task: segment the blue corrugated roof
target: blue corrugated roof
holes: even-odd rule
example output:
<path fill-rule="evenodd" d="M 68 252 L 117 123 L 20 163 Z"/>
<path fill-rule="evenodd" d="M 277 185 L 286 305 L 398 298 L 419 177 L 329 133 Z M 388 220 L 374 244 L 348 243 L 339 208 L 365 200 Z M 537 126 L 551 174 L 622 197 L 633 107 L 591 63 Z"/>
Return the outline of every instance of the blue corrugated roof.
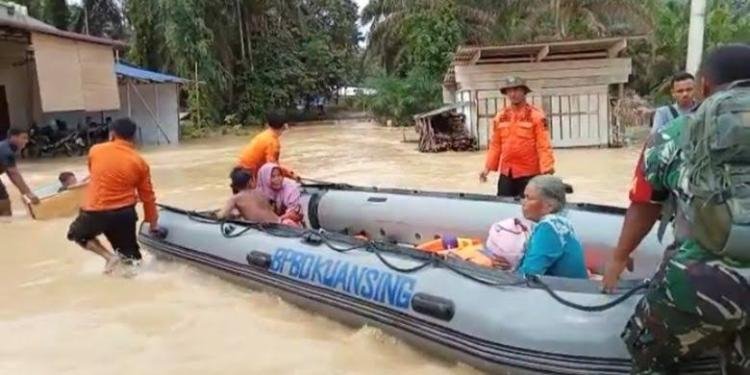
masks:
<path fill-rule="evenodd" d="M 116 74 L 141 80 L 164 83 L 187 83 L 188 80 L 171 75 L 154 72 L 121 62 L 117 62 L 115 65 Z"/>

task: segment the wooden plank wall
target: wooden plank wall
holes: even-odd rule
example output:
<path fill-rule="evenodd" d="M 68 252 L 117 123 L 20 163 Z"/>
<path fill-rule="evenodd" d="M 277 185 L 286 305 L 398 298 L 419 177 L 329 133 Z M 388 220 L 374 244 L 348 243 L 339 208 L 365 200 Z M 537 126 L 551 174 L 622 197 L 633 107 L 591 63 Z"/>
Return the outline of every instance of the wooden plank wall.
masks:
<path fill-rule="evenodd" d="M 496 90 L 504 79 L 510 75 L 518 76 L 527 80 L 528 84 L 532 89 L 591 86 L 599 86 L 627 82 L 632 69 L 631 58 L 615 58 L 613 59 L 599 59 L 528 63 L 494 64 L 460 65 L 455 66 L 455 72 L 456 80 L 459 90 Z"/>

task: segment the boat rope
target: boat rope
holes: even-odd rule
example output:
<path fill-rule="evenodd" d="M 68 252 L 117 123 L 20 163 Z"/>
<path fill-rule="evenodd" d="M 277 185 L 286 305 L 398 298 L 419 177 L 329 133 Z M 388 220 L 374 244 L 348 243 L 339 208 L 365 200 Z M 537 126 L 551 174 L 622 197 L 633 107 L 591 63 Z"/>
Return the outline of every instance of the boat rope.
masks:
<path fill-rule="evenodd" d="M 325 230 L 319 230 L 288 228 L 279 225 L 248 222 L 243 222 L 239 225 L 243 229 L 236 231 L 236 226 L 226 220 L 207 217 L 201 213 L 193 211 L 185 211 L 190 220 L 206 224 L 218 224 L 223 237 L 230 239 L 237 238 L 254 229 L 277 237 L 288 238 L 302 238 L 311 243 L 322 243 L 332 250 L 340 253 L 344 253 L 355 250 L 361 250 L 373 252 L 381 263 L 390 269 L 402 273 L 415 273 L 430 266 L 443 267 L 467 279 L 489 286 L 497 287 L 502 286 L 518 286 L 526 284 L 540 287 L 544 290 L 554 299 L 564 305 L 581 311 L 594 312 L 604 311 L 618 305 L 649 285 L 647 281 L 631 289 L 617 298 L 605 304 L 591 306 L 581 305 L 564 299 L 558 294 L 537 275 L 527 275 L 525 279 L 518 281 L 495 281 L 480 277 L 464 270 L 447 260 L 437 255 L 430 255 L 429 259 L 413 267 L 403 268 L 394 264 L 382 254 L 389 251 L 382 248 L 382 243 L 370 240 L 361 240 L 360 244 L 343 247 L 335 245 L 336 240 L 331 238 Z"/>
<path fill-rule="evenodd" d="M 538 275 L 527 275 L 526 277 L 531 285 L 535 285 L 540 287 L 550 295 L 554 299 L 565 306 L 578 310 L 588 312 L 599 312 L 607 310 L 621 304 L 642 289 L 647 289 L 650 285 L 650 281 L 647 280 L 629 290 L 613 300 L 607 303 L 599 305 L 582 305 L 567 300 L 563 298 L 543 281 L 541 279 Z"/>

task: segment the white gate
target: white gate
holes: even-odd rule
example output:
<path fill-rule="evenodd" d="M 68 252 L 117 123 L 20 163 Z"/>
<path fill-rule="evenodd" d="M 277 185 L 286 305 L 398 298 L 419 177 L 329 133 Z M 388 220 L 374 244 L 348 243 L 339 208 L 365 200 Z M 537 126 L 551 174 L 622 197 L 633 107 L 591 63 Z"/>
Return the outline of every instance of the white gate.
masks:
<path fill-rule="evenodd" d="M 608 96 L 606 92 L 594 92 L 559 95 L 553 94 L 547 95 L 531 94 L 528 99 L 533 104 L 544 111 L 546 115 L 553 147 L 576 147 L 607 146 L 609 142 L 609 116 L 610 112 Z M 484 148 L 488 146 L 492 131 L 492 120 L 498 111 L 508 105 L 506 98 L 495 96 L 498 91 L 477 91 L 476 103 L 477 103 L 476 119 L 466 116 L 473 125 L 471 130 L 477 137 L 480 148 Z"/>

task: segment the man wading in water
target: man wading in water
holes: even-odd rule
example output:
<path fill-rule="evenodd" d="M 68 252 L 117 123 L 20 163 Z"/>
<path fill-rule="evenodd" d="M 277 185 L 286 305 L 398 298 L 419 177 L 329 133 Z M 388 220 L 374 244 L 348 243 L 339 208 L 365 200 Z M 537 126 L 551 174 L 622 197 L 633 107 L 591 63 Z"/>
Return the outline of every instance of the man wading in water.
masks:
<path fill-rule="evenodd" d="M 105 273 L 110 273 L 122 259 L 132 265 L 138 265 L 141 255 L 136 237 L 137 214 L 134 207 L 139 199 L 143 202 L 145 221 L 149 223 L 151 232 L 160 233 L 155 195 L 152 186 L 149 166 L 135 150 L 133 141 L 137 126 L 129 118 L 117 119 L 111 126 L 109 142 L 96 145 L 90 149 L 88 159 L 90 174 L 90 180 L 80 214 L 70 226 L 68 234 L 68 239 L 77 243 L 85 249 L 100 255 L 106 260 Z M 97 238 L 103 233 L 112 246 L 114 253 L 105 248 Z"/>
<path fill-rule="evenodd" d="M 0 142 L 0 174 L 5 173 L 26 199 L 35 204 L 39 203 L 39 199 L 31 191 L 25 182 L 21 174 L 16 165 L 16 156 L 26 145 L 28 141 L 28 133 L 24 130 L 11 128 L 8 132 L 8 136 L 6 140 Z M 6 188 L 0 180 L 0 216 L 11 216 L 12 212 L 10 200 Z"/>
<path fill-rule="evenodd" d="M 519 197 L 523 195 L 526 186 L 531 178 L 537 175 L 554 173 L 554 157 L 551 146 L 545 115 L 542 111 L 527 102 L 526 97 L 530 90 L 523 80 L 517 77 L 509 77 L 500 88 L 501 93 L 509 99 L 511 106 L 505 108 L 498 113 L 493 121 L 493 127 L 492 140 L 489 146 L 484 170 L 480 174 L 480 182 L 486 182 L 489 172 L 497 170 L 500 174 L 498 182 L 497 195 L 502 196 Z"/>
<path fill-rule="evenodd" d="M 675 217 L 675 244 L 668 250 L 646 294 L 639 303 L 622 336 L 633 358 L 633 374 L 678 374 L 680 363 L 716 348 L 720 349 L 726 361 L 728 374 L 750 374 L 750 327 L 747 322 L 750 311 L 750 286 L 746 278 L 750 264 L 750 199 L 747 183 L 750 179 L 750 45 L 736 44 L 719 47 L 707 56 L 701 69 L 701 89 L 706 99 L 694 113 L 677 118 L 650 138 L 638 165 L 631 198 L 632 202 L 626 214 L 618 245 L 607 268 L 603 287 L 607 292 L 614 289 L 634 250 L 653 227 L 663 210 L 662 221 Z M 650 193 L 646 202 L 639 191 Z"/>

